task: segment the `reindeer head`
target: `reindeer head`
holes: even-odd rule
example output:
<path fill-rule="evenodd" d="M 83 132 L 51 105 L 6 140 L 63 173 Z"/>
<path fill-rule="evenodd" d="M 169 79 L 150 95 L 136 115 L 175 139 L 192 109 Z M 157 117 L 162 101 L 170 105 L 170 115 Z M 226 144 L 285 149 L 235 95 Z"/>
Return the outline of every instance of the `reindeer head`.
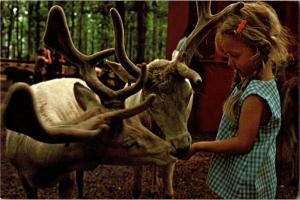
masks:
<path fill-rule="evenodd" d="M 164 165 L 175 160 L 170 155 L 174 150 L 170 144 L 155 135 L 135 119 L 124 116 L 130 114 L 132 116 L 138 112 L 146 109 L 153 102 L 155 95 L 152 94 L 144 103 L 133 109 L 125 109 L 116 111 L 118 114 L 109 120 L 110 131 L 101 135 L 96 141 L 89 142 L 89 148 L 93 150 L 96 158 L 103 160 L 109 160 L 110 164 L 132 164 L 145 164 L 154 163 L 158 165 Z M 74 92 L 77 101 L 81 108 L 88 113 L 92 112 L 99 113 L 106 113 L 108 114 L 110 109 L 105 108 L 95 97 L 94 93 L 86 87 L 76 83 L 74 87 Z M 123 122 L 120 121 L 124 118 Z"/>
<path fill-rule="evenodd" d="M 67 59 L 78 67 L 83 78 L 87 84 L 93 91 L 78 83 L 71 85 L 58 85 L 50 87 L 47 86 L 55 84 L 55 81 L 49 81 L 30 87 L 28 85 L 20 83 L 15 85 L 9 90 L 4 113 L 4 123 L 7 128 L 12 130 L 29 136 L 38 141 L 46 143 L 68 143 L 78 143 L 92 155 L 93 159 L 100 160 L 104 158 L 125 162 L 129 164 L 140 163 L 154 163 L 164 165 L 176 160 L 169 154 L 174 150 L 170 144 L 156 136 L 139 123 L 133 121 L 129 118 L 142 112 L 148 108 L 155 98 L 154 94 L 149 95 L 145 101 L 139 105 L 132 108 L 124 109 L 124 100 L 128 97 L 140 90 L 147 80 L 147 74 L 146 67 L 142 67 L 141 72 L 135 85 L 116 91 L 112 90 L 104 85 L 97 77 L 95 71 L 95 64 L 101 59 L 113 53 L 113 49 L 104 50 L 89 56 L 83 54 L 76 49 L 73 44 L 62 8 L 58 6 L 53 6 L 49 13 L 44 40 L 47 45 L 54 50 L 62 54 Z M 59 96 L 57 87 L 75 97 L 72 97 L 84 111 L 81 115 L 74 119 L 70 119 L 56 123 L 46 123 L 41 116 L 50 114 L 54 110 L 41 110 L 36 101 L 37 98 L 42 98 L 45 105 L 50 102 L 50 96 Z M 32 87 L 45 91 L 43 96 L 36 97 Z M 57 102 L 53 106 L 63 110 L 67 109 Z M 101 105 L 95 93 L 100 97 L 102 103 Z M 68 102 L 64 102 L 64 106 L 68 106 Z M 66 82 L 65 80 L 61 79 L 61 83 Z M 50 90 L 50 88 L 56 88 L 56 90 Z M 65 101 L 65 99 L 61 99 L 58 101 Z"/>
<path fill-rule="evenodd" d="M 143 99 L 153 92 L 157 96 L 154 102 L 150 107 L 149 112 L 152 118 L 162 131 L 164 138 L 174 146 L 178 155 L 187 151 L 191 143 L 191 137 L 188 131 L 187 122 L 191 110 L 193 91 L 190 82 L 195 85 L 201 84 L 201 79 L 200 75 L 188 67 L 195 52 L 209 31 L 218 22 L 231 13 L 241 8 L 244 4 L 240 3 L 232 4 L 216 15 L 212 15 L 210 9 L 210 2 L 202 1 L 197 1 L 198 22 L 194 29 L 187 39 L 183 47 L 179 52 L 175 60 L 170 61 L 163 59 L 157 59 L 147 64 L 147 69 L 150 76 L 142 89 L 142 95 Z M 109 61 L 106 61 L 114 71 L 124 80 L 135 81 L 141 70 L 134 64 L 130 60 L 126 54 L 124 42 L 124 31 L 121 18 L 115 9 L 111 9 L 111 17 L 112 15 L 115 31 L 115 51 L 120 64 Z"/>

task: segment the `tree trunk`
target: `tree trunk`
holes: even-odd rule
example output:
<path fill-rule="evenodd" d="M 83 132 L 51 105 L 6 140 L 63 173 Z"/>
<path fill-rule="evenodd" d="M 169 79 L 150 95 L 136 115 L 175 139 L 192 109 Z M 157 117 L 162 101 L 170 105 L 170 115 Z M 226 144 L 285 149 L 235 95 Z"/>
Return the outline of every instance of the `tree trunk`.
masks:
<path fill-rule="evenodd" d="M 129 33 L 128 31 L 129 37 L 129 41 L 127 46 L 128 48 L 129 56 L 132 60 L 134 56 L 134 43 L 132 37 L 133 39 L 134 29 L 134 25 L 130 23 L 129 26 Z"/>
<path fill-rule="evenodd" d="M 91 48 L 91 52 L 94 53 L 94 47 L 96 39 L 95 29 L 90 30 L 92 31 L 91 36 L 92 34 Z"/>
<path fill-rule="evenodd" d="M 21 23 L 20 26 L 21 24 L 20 31 L 20 39 L 21 37 L 19 44 L 20 54 L 20 58 L 23 58 L 24 57 L 23 52 L 23 45 L 24 47 L 22 39 L 24 38 L 24 20 L 23 20 L 19 23 Z"/>
<path fill-rule="evenodd" d="M 36 16 L 35 14 L 36 29 L 35 36 L 36 34 L 35 41 L 35 49 L 38 50 L 36 49 L 40 48 L 40 39 L 41 41 L 40 34 L 40 23 L 39 23 L 41 18 L 40 13 L 40 1 L 37 1 L 35 7 L 35 12 Z"/>
<path fill-rule="evenodd" d="M 163 32 L 165 31 L 164 29 L 160 28 L 159 29 L 158 38 L 160 38 L 158 44 L 158 55 L 159 57 L 163 57 L 165 56 L 164 51 L 165 53 L 164 49 L 165 45 L 164 44 L 165 40 L 162 40 L 163 36 Z M 159 21 L 158 26 L 160 27 L 160 23 L 161 24 Z"/>
<path fill-rule="evenodd" d="M 2 12 L 0 12 L 0 16 L 1 22 L 0 21 L 1 25 L 1 29 L 0 32 L 3 34 L 0 39 L 1 39 L 1 50 L 2 48 L 1 54 L 0 56 L 2 57 L 6 56 L 4 54 L 5 51 L 3 51 L 5 46 L 4 45 L 4 36 L 3 38 L 4 34 L 4 27 L 5 27 L 3 23 L 4 23 L 3 16 Z M 4 11 L 3 10 L 3 3 L 4 2 L 0 1 L 0 10 Z"/>
<path fill-rule="evenodd" d="M 20 35 L 19 20 L 19 5 L 17 2 L 15 6 L 16 10 L 16 22 L 15 20 L 16 24 L 16 41 L 15 39 L 16 44 L 14 45 L 13 46 L 17 49 L 13 52 L 16 52 L 16 55 L 13 56 L 16 57 L 19 59 L 21 58 L 20 43 L 22 43 L 22 41 L 20 41 Z"/>
<path fill-rule="evenodd" d="M 78 44 L 78 48 L 81 52 L 82 51 L 82 47 L 83 41 L 82 43 L 83 29 L 83 24 L 84 12 L 83 14 L 84 10 L 84 1 L 81 1 L 80 4 L 80 8 L 79 23 L 79 30 L 78 28 L 79 33 Z"/>
<path fill-rule="evenodd" d="M 32 23 L 32 17 L 33 19 L 32 15 L 34 7 L 34 4 L 32 2 L 28 2 L 28 17 L 27 24 L 28 28 L 27 35 L 27 54 L 26 56 L 28 61 L 30 59 L 30 55 L 32 55 L 32 36 L 31 29 L 32 25 L 31 21 Z"/>
<path fill-rule="evenodd" d="M 11 45 L 12 39 L 12 33 L 14 26 L 14 15 L 13 8 L 14 8 L 13 4 L 10 4 L 10 17 L 9 15 L 10 20 L 9 20 L 10 22 L 7 34 L 8 34 L 8 35 L 7 39 L 8 37 L 7 49 L 7 53 L 6 57 L 9 58 L 10 56 L 10 47 L 12 44 Z"/>
<path fill-rule="evenodd" d="M 137 14 L 137 22 L 138 20 L 137 29 L 138 32 L 137 37 L 138 42 L 137 49 L 137 58 L 136 62 L 139 63 L 140 63 L 144 62 L 145 50 L 146 34 L 147 28 L 146 24 L 147 20 L 147 3 L 144 1 L 138 1 L 136 2 Z"/>
<path fill-rule="evenodd" d="M 88 53 L 88 32 L 86 28 L 84 30 L 84 51 L 87 55 Z"/>
<path fill-rule="evenodd" d="M 50 10 L 53 5 L 53 1 L 48 1 L 48 12 Z"/>
<path fill-rule="evenodd" d="M 158 48 L 157 33 L 157 24 L 158 20 L 157 16 L 158 8 L 156 0 L 155 2 L 154 0 L 152 4 L 153 20 L 153 25 L 152 42 L 152 49 L 153 55 L 152 53 L 152 58 L 151 60 L 158 57 L 158 50 L 157 46 Z"/>
<path fill-rule="evenodd" d="M 75 31 L 75 13 L 76 12 L 71 12 L 71 28 L 70 26 L 71 35 L 72 39 L 74 39 Z M 73 11 L 75 10 L 75 8 L 74 1 L 71 1 L 71 7 Z"/>

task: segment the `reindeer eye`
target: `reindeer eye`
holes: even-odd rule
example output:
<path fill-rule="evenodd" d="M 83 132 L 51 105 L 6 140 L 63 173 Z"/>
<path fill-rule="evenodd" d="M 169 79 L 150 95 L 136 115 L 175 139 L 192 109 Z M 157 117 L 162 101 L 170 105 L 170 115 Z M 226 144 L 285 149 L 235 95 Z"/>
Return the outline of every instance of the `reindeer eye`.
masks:
<path fill-rule="evenodd" d="M 130 138 L 126 140 L 122 145 L 122 147 L 126 148 L 127 149 L 134 147 L 134 146 L 139 147 L 138 143 L 133 139 Z"/>
<path fill-rule="evenodd" d="M 145 85 L 146 88 L 151 89 L 153 87 L 154 83 L 152 79 L 148 78 L 148 79 Z"/>

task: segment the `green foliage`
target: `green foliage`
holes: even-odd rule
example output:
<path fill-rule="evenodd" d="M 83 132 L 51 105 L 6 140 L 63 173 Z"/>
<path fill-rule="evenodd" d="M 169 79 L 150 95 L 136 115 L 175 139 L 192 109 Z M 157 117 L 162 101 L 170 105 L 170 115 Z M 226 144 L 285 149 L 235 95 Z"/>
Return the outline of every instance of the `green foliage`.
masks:
<path fill-rule="evenodd" d="M 20 1 L 1 1 L 1 58 L 21 59 L 34 60 L 37 48 L 44 46 L 42 39 L 44 32 L 48 11 L 52 5 L 58 5 L 62 6 L 66 14 L 67 20 L 75 46 L 88 55 L 107 48 L 114 47 L 114 33 L 109 11 L 110 7 L 116 7 L 116 1 L 28 1 L 22 0 Z M 145 21 L 145 30 L 144 59 L 145 63 L 156 58 L 161 58 L 165 57 L 166 48 L 167 26 L 167 16 L 168 2 L 164 1 L 145 1 L 145 10 L 142 11 Z M 140 9 L 135 1 L 124 1 L 124 24 L 126 44 L 126 51 L 129 57 L 134 61 L 137 59 L 139 45 L 144 45 L 137 42 L 141 33 L 138 32 L 138 11 Z"/>

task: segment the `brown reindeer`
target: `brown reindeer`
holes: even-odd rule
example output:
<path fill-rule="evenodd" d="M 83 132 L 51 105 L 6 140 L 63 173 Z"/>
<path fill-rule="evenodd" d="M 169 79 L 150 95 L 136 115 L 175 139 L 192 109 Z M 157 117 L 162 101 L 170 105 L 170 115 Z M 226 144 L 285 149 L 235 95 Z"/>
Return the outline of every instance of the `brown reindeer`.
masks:
<path fill-rule="evenodd" d="M 281 97 L 282 115 L 282 123 L 281 128 L 279 134 L 277 138 L 277 151 L 276 158 L 278 182 L 280 184 L 286 185 L 293 184 L 298 185 L 299 173 L 299 132 L 298 126 L 299 120 L 298 116 L 299 102 L 298 98 L 299 92 L 299 80 L 296 76 L 284 81 L 280 90 Z"/>

